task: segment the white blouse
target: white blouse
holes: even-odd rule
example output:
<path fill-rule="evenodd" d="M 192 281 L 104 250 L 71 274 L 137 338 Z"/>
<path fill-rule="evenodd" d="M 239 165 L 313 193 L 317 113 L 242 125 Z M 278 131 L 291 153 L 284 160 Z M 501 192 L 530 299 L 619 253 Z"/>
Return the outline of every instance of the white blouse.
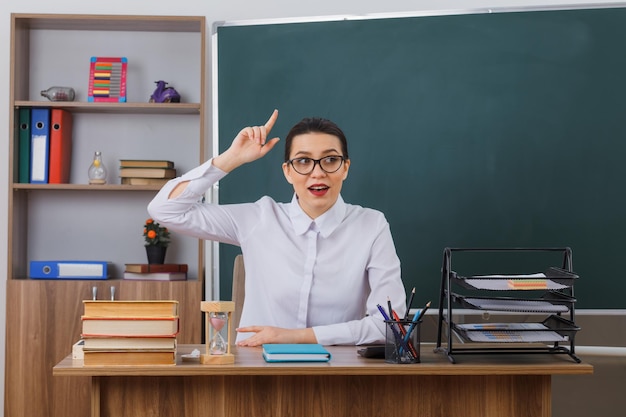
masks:
<path fill-rule="evenodd" d="M 201 203 L 202 196 L 215 183 L 227 174 L 208 162 L 167 183 L 148 206 L 150 216 L 172 231 L 196 237 L 241 246 L 246 274 L 245 297 L 240 326 L 263 325 L 287 328 L 312 328 L 319 343 L 326 345 L 379 343 L 385 340 L 385 325 L 376 304 L 387 308 L 387 298 L 391 300 L 394 309 L 400 316 L 404 315 L 406 294 L 401 278 L 401 270 L 388 223 L 381 212 L 345 203 L 340 195 L 333 207 L 314 221 L 302 211 L 295 196 L 290 203 L 278 203 L 269 197 L 264 197 L 253 203 L 220 205 Z M 181 181 L 191 181 L 186 189 L 177 198 L 167 199 L 170 193 Z M 240 332 L 236 340 L 242 340 L 253 334 Z"/>

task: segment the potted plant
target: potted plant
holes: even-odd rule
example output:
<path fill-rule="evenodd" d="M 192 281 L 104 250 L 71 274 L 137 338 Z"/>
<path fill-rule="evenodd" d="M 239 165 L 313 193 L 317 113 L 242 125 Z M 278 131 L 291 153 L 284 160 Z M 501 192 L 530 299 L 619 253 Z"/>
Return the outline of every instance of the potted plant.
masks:
<path fill-rule="evenodd" d="M 149 264 L 163 264 L 167 247 L 170 241 L 170 234 L 167 228 L 160 226 L 161 225 L 150 218 L 145 221 L 143 234 L 145 241 L 144 245 L 145 245 Z"/>

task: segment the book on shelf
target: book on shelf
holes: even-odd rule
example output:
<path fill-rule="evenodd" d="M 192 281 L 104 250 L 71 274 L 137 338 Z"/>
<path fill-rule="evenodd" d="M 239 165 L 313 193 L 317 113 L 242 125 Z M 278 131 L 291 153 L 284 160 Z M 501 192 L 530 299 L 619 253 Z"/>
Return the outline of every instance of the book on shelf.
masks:
<path fill-rule="evenodd" d="M 331 354 L 320 344 L 264 344 L 262 347 L 262 353 L 266 362 L 305 362 L 316 361 L 325 362 L 331 360 Z"/>
<path fill-rule="evenodd" d="M 166 184 L 171 178 L 144 178 L 126 177 L 122 177 L 121 180 L 121 184 L 126 185 L 153 185 L 162 186 Z"/>
<path fill-rule="evenodd" d="M 188 272 L 188 264 L 125 264 L 125 272 L 142 273 L 169 272 Z"/>
<path fill-rule="evenodd" d="M 120 159 L 120 168 L 174 168 L 174 162 L 167 160 L 153 160 L 131 159 Z"/>
<path fill-rule="evenodd" d="M 125 271 L 123 277 L 126 280 L 140 280 L 163 281 L 182 281 L 187 279 L 187 272 L 161 272 L 141 273 L 137 273 Z"/>
<path fill-rule="evenodd" d="M 102 317 L 82 316 L 82 337 L 87 338 L 97 336 L 119 337 L 124 336 L 147 336 L 156 337 L 163 336 L 172 337 L 177 335 L 179 327 L 178 317 L 142 317 L 138 318 L 130 317 Z"/>
<path fill-rule="evenodd" d="M 129 177 L 140 178 L 176 178 L 176 169 L 172 168 L 119 168 L 119 176 L 123 178 Z"/>
<path fill-rule="evenodd" d="M 176 337 L 88 337 L 83 339 L 83 350 L 88 351 L 92 350 L 105 351 L 130 350 L 172 350 L 176 349 Z"/>
<path fill-rule="evenodd" d="M 97 317 L 116 318 L 147 318 L 154 317 L 158 318 L 169 317 L 178 317 L 178 301 L 174 300 L 84 300 L 84 316 L 93 318 Z"/>
<path fill-rule="evenodd" d="M 105 366 L 128 365 L 175 365 L 176 361 L 176 350 L 166 350 L 162 351 L 158 350 L 143 351 L 139 350 L 123 351 L 93 351 L 83 350 L 84 366 Z"/>

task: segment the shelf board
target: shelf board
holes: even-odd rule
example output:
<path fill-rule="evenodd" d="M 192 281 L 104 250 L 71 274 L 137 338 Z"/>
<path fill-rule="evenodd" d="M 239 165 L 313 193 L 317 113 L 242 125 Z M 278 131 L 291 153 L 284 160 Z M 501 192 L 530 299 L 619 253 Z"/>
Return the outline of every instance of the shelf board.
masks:
<path fill-rule="evenodd" d="M 108 15 L 67 14 L 13 14 L 17 22 L 23 27 L 30 30 L 77 30 L 100 31 L 146 31 L 169 32 L 202 32 L 205 21 L 203 17 L 195 16 L 156 16 Z"/>
<path fill-rule="evenodd" d="M 201 105 L 198 103 L 151 103 L 133 102 L 119 103 L 97 102 L 60 102 L 40 101 L 16 100 L 13 107 L 37 107 L 60 108 L 79 113 L 103 113 L 126 114 L 200 114 Z"/>
<path fill-rule="evenodd" d="M 95 283 L 118 283 L 122 282 L 141 283 L 170 283 L 174 285 L 183 285 L 186 283 L 198 283 L 199 281 L 197 277 L 189 277 L 185 280 L 148 280 L 150 279 L 142 280 L 135 280 L 125 279 L 121 277 L 111 277 L 106 279 L 88 278 L 62 278 L 36 279 L 24 276 L 13 277 L 8 280 L 14 281 L 46 283 L 49 282 L 87 282 L 87 281 Z"/>
<path fill-rule="evenodd" d="M 132 185 L 110 184 L 99 185 L 81 184 L 37 184 L 15 183 L 11 185 L 13 190 L 52 190 L 75 191 L 94 191 L 98 192 L 103 191 L 157 191 L 163 187 L 159 185 Z"/>

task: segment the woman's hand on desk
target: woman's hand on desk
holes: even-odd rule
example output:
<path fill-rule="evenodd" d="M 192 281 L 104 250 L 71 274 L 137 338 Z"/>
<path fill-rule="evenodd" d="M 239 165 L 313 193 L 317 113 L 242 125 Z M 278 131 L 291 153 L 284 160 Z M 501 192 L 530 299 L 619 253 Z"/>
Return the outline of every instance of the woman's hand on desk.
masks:
<path fill-rule="evenodd" d="M 267 326 L 249 326 L 247 327 L 241 327 L 235 330 L 242 333 L 253 332 L 255 334 L 244 340 L 237 343 L 238 346 L 258 346 L 269 343 L 318 343 L 312 328 L 300 329 L 289 329 Z"/>

